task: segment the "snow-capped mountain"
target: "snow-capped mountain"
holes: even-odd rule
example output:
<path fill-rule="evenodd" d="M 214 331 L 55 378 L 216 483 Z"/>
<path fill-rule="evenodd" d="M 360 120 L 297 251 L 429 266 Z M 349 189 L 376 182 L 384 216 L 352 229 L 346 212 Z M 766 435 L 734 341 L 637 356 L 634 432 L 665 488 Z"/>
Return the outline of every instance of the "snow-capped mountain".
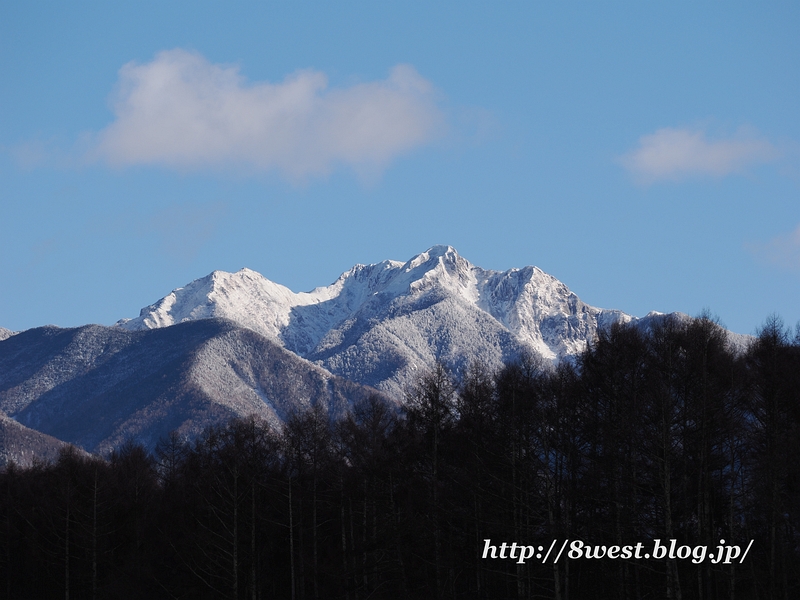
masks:
<path fill-rule="evenodd" d="M 192 439 L 207 426 L 253 414 L 277 425 L 291 413 L 319 403 L 333 416 L 340 414 L 352 403 L 376 391 L 335 376 L 288 351 L 258 333 L 225 320 L 207 319 L 154 330 L 133 332 L 114 327 L 91 325 L 67 330 L 49 326 L 24 331 L 0 343 L 0 416 L 12 417 L 15 423 L 94 452 L 104 453 L 133 438 L 151 448 L 172 429 Z M 0 446 L 9 431 L 19 438 L 19 428 L 0 428 Z"/>
<path fill-rule="evenodd" d="M 473 361 L 479 361 L 491 371 L 528 352 L 553 362 L 575 356 L 604 328 L 618 322 L 632 322 L 645 328 L 664 318 L 688 319 L 687 315 L 651 313 L 639 319 L 615 310 L 605 310 L 586 305 L 560 281 L 535 267 L 492 272 L 473 265 L 448 246 L 436 246 L 408 260 L 354 266 L 330 285 L 298 294 L 246 268 L 234 273 L 218 271 L 176 290 L 142 311 L 137 319 L 119 321 L 113 328 L 94 325 L 68 329 L 47 326 L 16 333 L 0 328 L 0 460 L 30 461 L 32 457 L 51 458 L 66 441 L 89 451 L 104 453 L 133 438 L 150 448 L 173 429 L 191 439 L 209 425 L 254 414 L 277 425 L 291 413 L 319 403 L 334 417 L 379 389 L 399 404 L 418 375 L 441 360 L 458 376 Z M 730 343 L 744 349 L 748 336 L 729 335 Z"/>
<path fill-rule="evenodd" d="M 142 311 L 138 318 L 118 323 L 118 327 L 130 330 L 161 328 L 182 322 L 215 317 L 230 320 L 278 342 L 287 349 L 343 377 L 373 386 L 399 398 L 416 370 L 430 368 L 438 358 L 458 372 L 473 360 L 480 360 L 492 369 L 524 352 L 533 352 L 553 361 L 580 353 L 599 328 L 633 318 L 619 311 L 600 309 L 587 305 L 558 280 L 534 266 L 500 272 L 475 267 L 449 246 L 435 246 L 405 262 L 389 260 L 371 265 L 357 265 L 340 276 L 333 284 L 298 294 L 246 268 L 234 273 L 218 271 L 176 290 Z"/>

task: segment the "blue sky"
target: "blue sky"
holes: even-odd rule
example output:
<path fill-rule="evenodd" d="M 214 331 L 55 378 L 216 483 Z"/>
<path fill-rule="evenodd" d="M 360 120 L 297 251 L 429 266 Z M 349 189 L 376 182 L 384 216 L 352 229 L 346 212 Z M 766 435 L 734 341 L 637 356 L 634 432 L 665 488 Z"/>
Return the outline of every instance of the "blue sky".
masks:
<path fill-rule="evenodd" d="M 533 264 L 560 279 L 589 304 L 642 315 L 651 310 L 697 313 L 706 308 L 734 332 L 753 333 L 772 312 L 793 327 L 800 316 L 800 3 L 622 2 L 601 3 L 485 2 L 173 2 L 126 3 L 76 2 L 2 3 L 0 18 L 0 326 L 17 330 L 43 325 L 110 324 L 214 269 L 234 271 L 246 266 L 298 292 L 329 283 L 354 264 L 407 259 L 435 244 L 450 244 L 475 265 L 500 270 Z"/>

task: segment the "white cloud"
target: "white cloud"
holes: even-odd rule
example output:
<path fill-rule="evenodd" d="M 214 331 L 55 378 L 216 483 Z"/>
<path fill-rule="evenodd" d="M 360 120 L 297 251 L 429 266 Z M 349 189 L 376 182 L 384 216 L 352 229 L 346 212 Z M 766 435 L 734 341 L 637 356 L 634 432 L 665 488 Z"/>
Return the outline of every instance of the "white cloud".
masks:
<path fill-rule="evenodd" d="M 746 248 L 763 261 L 770 264 L 789 270 L 796 271 L 800 271 L 800 224 L 796 229 L 788 233 L 777 236 L 773 238 L 766 243 L 760 244 L 746 244 Z"/>
<path fill-rule="evenodd" d="M 298 71 L 280 83 L 246 82 L 236 67 L 214 65 L 198 54 L 179 49 L 159 53 L 151 63 L 143 64 L 129 63 L 121 68 L 118 94 L 113 106 L 116 119 L 96 136 L 92 155 L 115 166 L 154 164 L 189 170 L 208 168 L 241 168 L 267 171 L 276 169 L 294 180 L 327 173 L 339 165 L 347 165 L 367 174 L 384 168 L 392 159 L 432 140 L 443 125 L 443 116 L 436 104 L 434 87 L 409 65 L 395 66 L 386 80 L 357 84 L 346 88 L 328 89 L 325 74 L 310 70 Z"/>
<path fill-rule="evenodd" d="M 751 165 L 771 161 L 779 157 L 779 151 L 770 143 L 743 130 L 730 139 L 708 140 L 704 131 L 687 129 L 662 128 L 651 134 L 643 136 L 639 139 L 639 147 L 620 158 L 621 164 L 639 180 L 645 183 L 650 183 L 662 180 L 678 180 L 689 176 L 708 175 L 720 177 L 733 173 L 740 172 Z"/>

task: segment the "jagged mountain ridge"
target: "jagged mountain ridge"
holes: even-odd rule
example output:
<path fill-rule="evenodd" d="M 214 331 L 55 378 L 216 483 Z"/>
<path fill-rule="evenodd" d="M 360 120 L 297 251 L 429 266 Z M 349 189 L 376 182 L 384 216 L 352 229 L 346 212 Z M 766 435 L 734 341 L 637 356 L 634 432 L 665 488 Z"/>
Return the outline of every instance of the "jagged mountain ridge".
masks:
<path fill-rule="evenodd" d="M 353 267 L 329 286 L 298 294 L 246 268 L 234 274 L 216 271 L 173 292 L 142 311 L 137 319 L 121 321 L 112 327 L 91 325 L 67 330 L 51 326 L 20 332 L 0 331 L 0 370 L 0 467 L 6 459 L 29 461 L 33 455 L 52 456 L 65 441 L 102 454 L 131 438 L 152 449 L 160 437 L 174 429 L 191 439 L 209 424 L 255 414 L 277 425 L 291 412 L 319 402 L 335 417 L 361 398 L 380 390 L 400 404 L 420 371 L 431 368 L 438 358 L 459 374 L 474 359 L 493 369 L 530 351 L 554 362 L 577 355 L 600 330 L 618 322 L 633 322 L 644 329 L 665 318 L 689 319 L 688 315 L 652 313 L 638 320 L 619 311 L 597 309 L 584 303 L 562 283 L 534 266 L 500 272 L 476 268 L 449 246 L 436 246 L 406 262 L 390 261 Z M 729 343 L 744 349 L 748 337 L 729 333 Z"/>
<path fill-rule="evenodd" d="M 174 429 L 191 439 L 208 425 L 254 414 L 277 425 L 292 412 L 319 402 L 334 416 L 346 410 L 350 403 L 375 391 L 335 376 L 290 352 L 256 332 L 222 319 L 204 319 L 146 331 L 128 331 L 121 328 L 92 325 L 66 330 L 50 326 L 20 332 L 0 344 L 0 411 L 21 425 L 102 455 L 131 438 L 152 449 L 159 439 Z"/>
<path fill-rule="evenodd" d="M 175 291 L 141 311 L 139 318 L 118 323 L 122 329 L 137 330 L 165 327 L 181 322 L 214 317 L 226 318 L 277 341 L 284 347 L 338 375 L 376 387 L 400 399 L 414 372 L 431 367 L 437 358 L 458 371 L 477 358 L 493 369 L 525 352 L 533 352 L 553 362 L 581 352 L 600 327 L 633 319 L 620 311 L 599 309 L 585 304 L 561 282 L 534 266 L 502 272 L 482 269 L 470 263 L 449 246 L 435 246 L 405 262 L 389 260 L 370 265 L 357 265 L 340 276 L 332 285 L 297 294 L 247 268 L 234 273 L 216 271 Z"/>

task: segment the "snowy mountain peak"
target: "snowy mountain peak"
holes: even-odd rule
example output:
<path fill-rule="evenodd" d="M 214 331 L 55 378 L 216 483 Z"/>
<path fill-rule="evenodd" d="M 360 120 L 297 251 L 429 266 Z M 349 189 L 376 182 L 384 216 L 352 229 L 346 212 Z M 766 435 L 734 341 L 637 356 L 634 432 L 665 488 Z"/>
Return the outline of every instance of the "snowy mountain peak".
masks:
<path fill-rule="evenodd" d="M 403 270 L 407 273 L 424 272 L 428 273 L 433 272 L 446 276 L 454 277 L 459 277 L 475 268 L 472 264 L 457 253 L 455 249 L 450 246 L 434 246 L 427 251 L 420 254 L 411 259 L 404 265 Z"/>
<path fill-rule="evenodd" d="M 434 290 L 447 291 L 468 297 L 473 303 L 477 298 L 475 272 L 476 268 L 468 261 L 459 255 L 453 247 L 439 245 L 417 255 L 405 263 L 401 269 L 403 276 L 398 282 L 402 281 L 409 293 L 418 295 Z"/>
<path fill-rule="evenodd" d="M 174 290 L 156 303 L 142 309 L 138 318 L 119 323 L 120 327 L 130 330 L 153 329 L 188 321 L 212 318 L 225 318 L 275 339 L 288 319 L 284 307 L 298 296 L 285 287 L 270 281 L 251 269 L 244 268 L 234 273 L 216 270 L 207 276 Z"/>
<path fill-rule="evenodd" d="M 405 271 L 410 271 L 424 265 L 432 263 L 444 265 L 448 263 L 455 264 L 460 257 L 455 249 L 451 246 L 437 245 L 430 248 L 426 251 L 417 255 L 408 261 L 405 266 Z"/>
<path fill-rule="evenodd" d="M 528 350 L 553 360 L 580 352 L 601 326 L 632 318 L 618 311 L 605 311 L 586 305 L 559 280 L 532 266 L 500 272 L 481 269 L 459 255 L 452 246 L 434 246 L 404 262 L 389 260 L 369 265 L 358 264 L 342 274 L 331 285 L 298 294 L 247 268 L 231 274 L 220 270 L 174 291 L 142 311 L 138 318 L 117 324 L 124 329 L 153 329 L 187 321 L 217 317 L 228 319 L 278 342 L 287 349 L 349 379 L 375 386 L 397 396 L 417 368 L 432 365 L 434 360 L 445 360 L 456 370 L 471 360 L 482 360 L 491 368 Z"/>

